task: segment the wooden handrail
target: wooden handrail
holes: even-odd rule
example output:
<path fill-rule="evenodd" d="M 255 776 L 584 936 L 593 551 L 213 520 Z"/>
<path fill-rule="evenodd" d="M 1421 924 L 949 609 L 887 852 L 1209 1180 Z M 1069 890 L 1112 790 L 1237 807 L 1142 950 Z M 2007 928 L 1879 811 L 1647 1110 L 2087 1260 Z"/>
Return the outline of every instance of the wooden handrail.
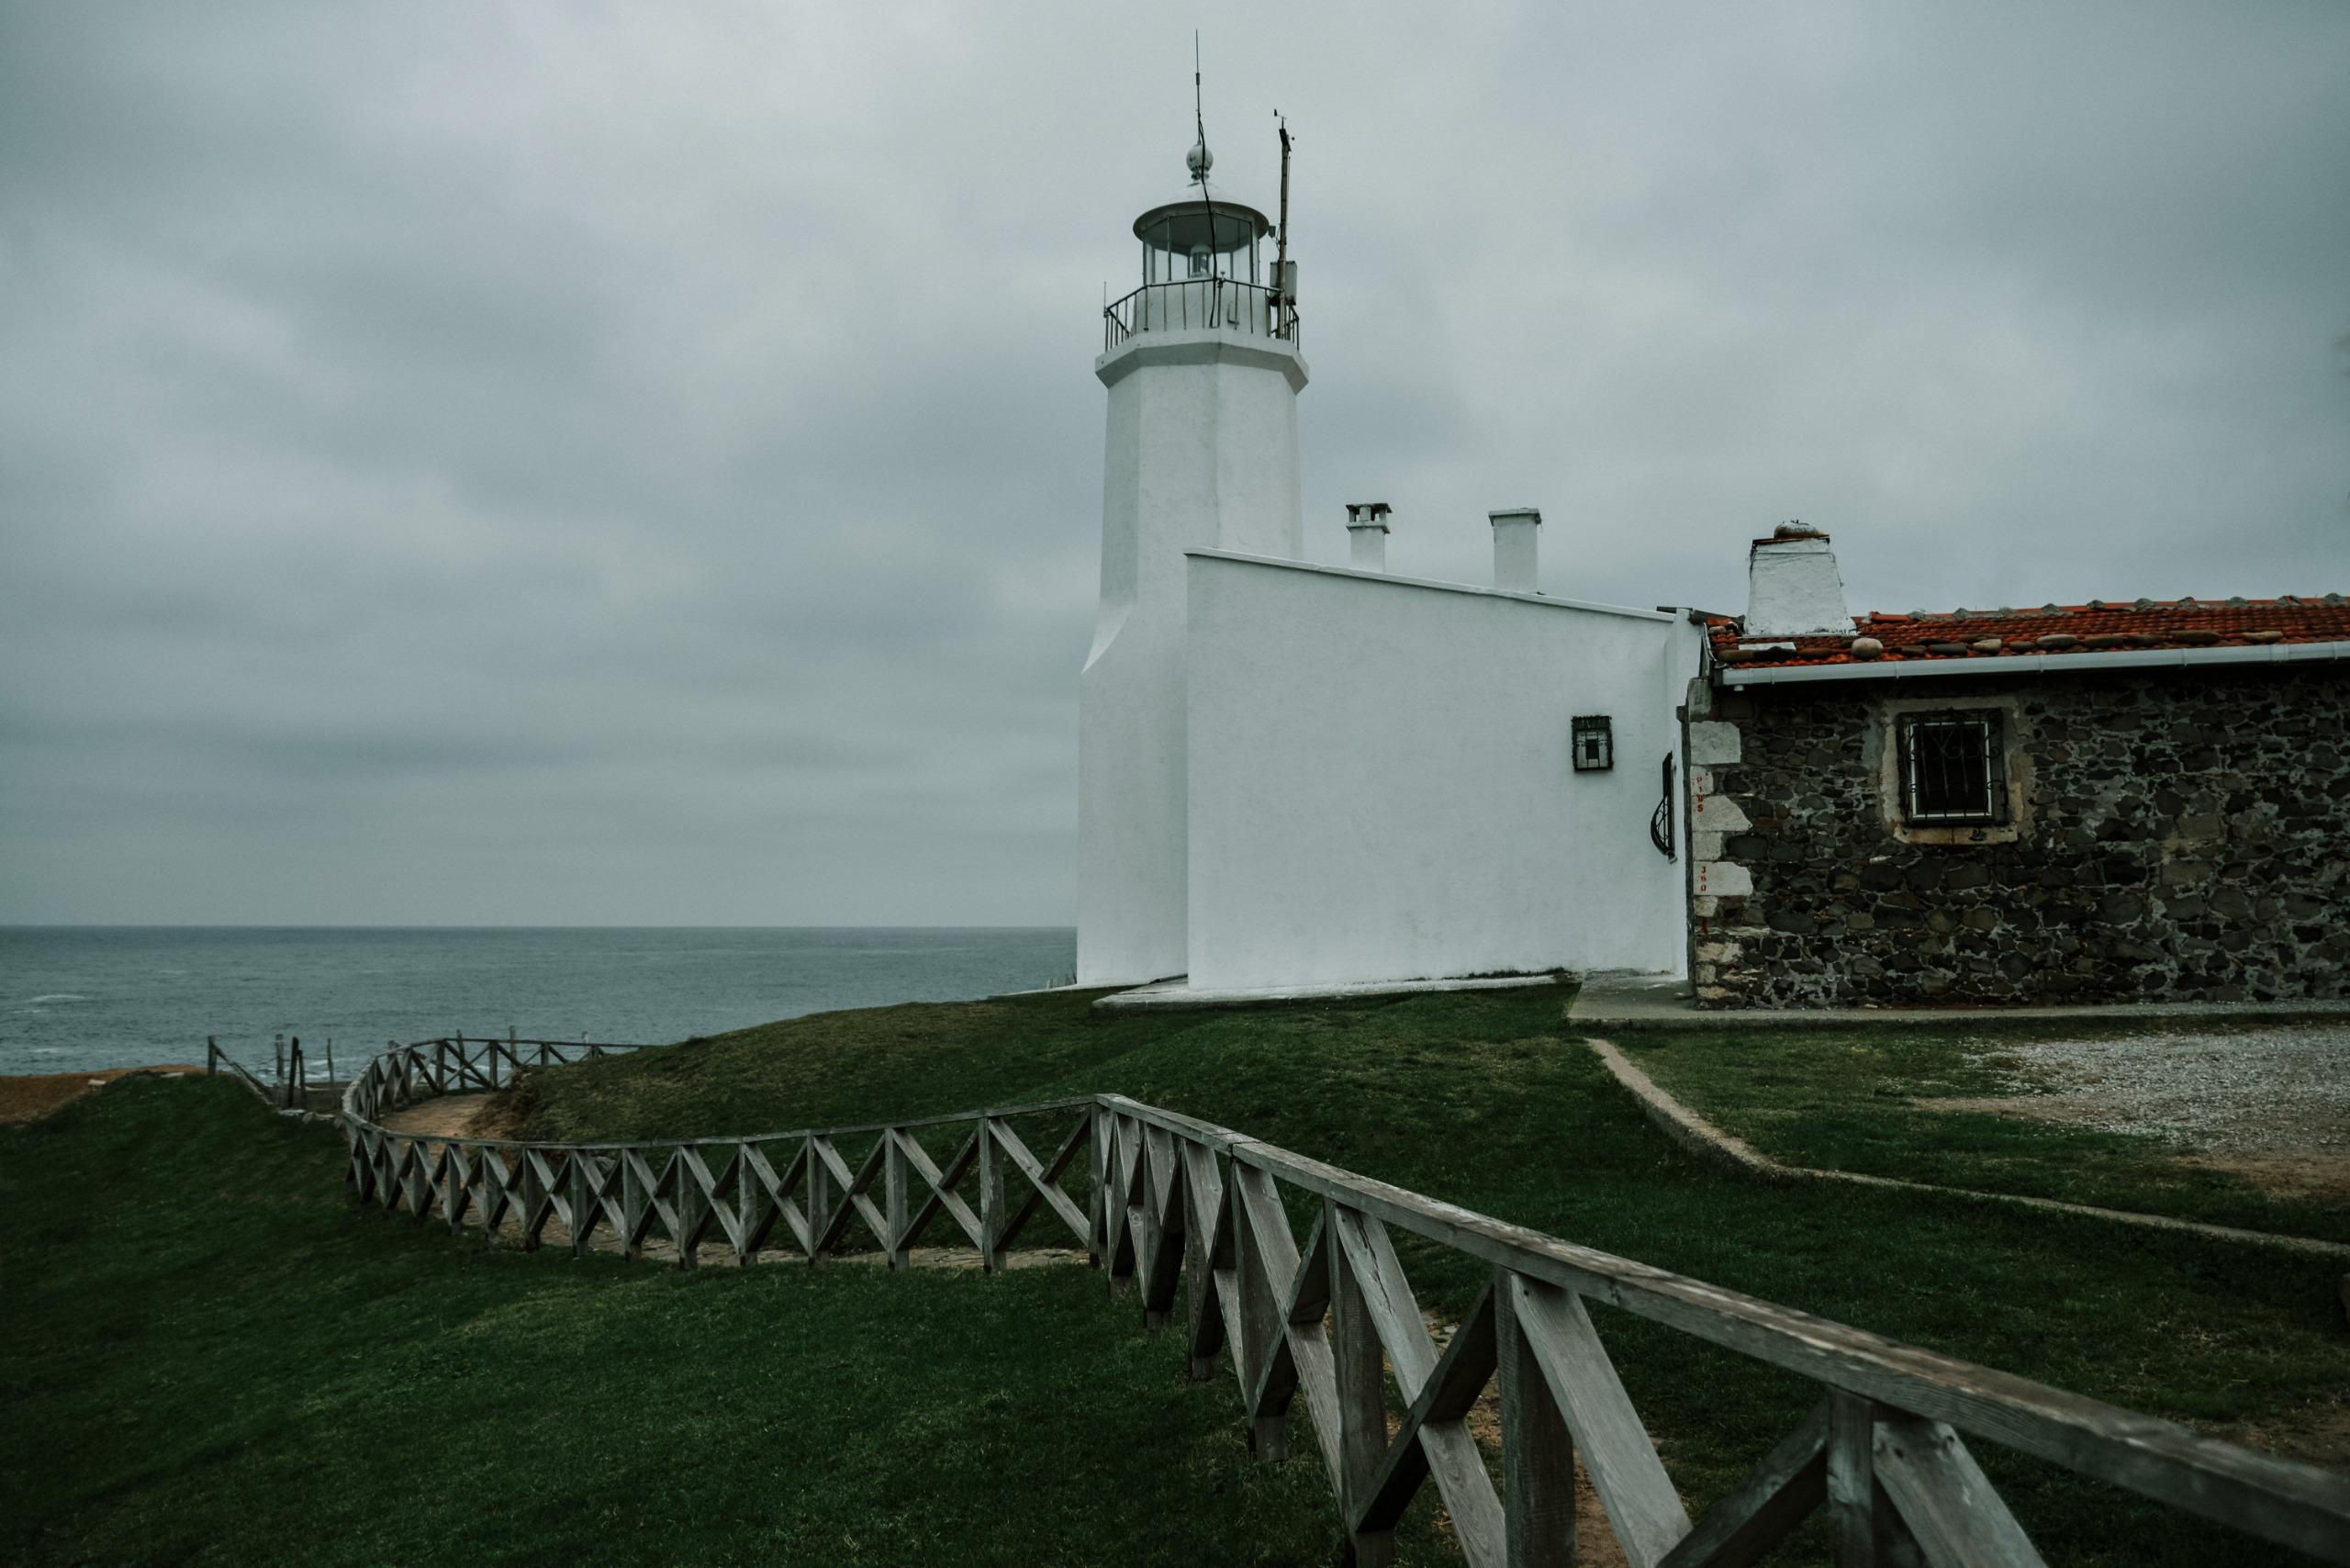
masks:
<path fill-rule="evenodd" d="M 1435 1481 L 1472 1564 L 1562 1562 L 1560 1529 L 1572 1533 L 1576 1451 L 1628 1559 L 1642 1568 L 1750 1562 L 1820 1506 L 1829 1508 L 1841 1563 L 1891 1562 L 1913 1549 L 1932 1562 L 2040 1562 L 1961 1436 L 1986 1439 L 2330 1562 L 2350 1564 L 2350 1477 L 2194 1433 L 2184 1427 L 1561 1239 L 1324 1163 L 1220 1126 L 1108 1093 L 887 1122 L 736 1137 L 563 1145 L 397 1133 L 377 1120 L 391 1106 L 517 1071 L 520 1045 L 592 1051 L 581 1043 L 449 1038 L 391 1049 L 369 1061 L 343 1095 L 350 1182 L 361 1200 L 500 1233 L 510 1223 L 528 1249 L 558 1220 L 582 1252 L 600 1227 L 634 1257 L 657 1230 L 689 1269 L 704 1246 L 723 1246 L 746 1263 L 777 1243 L 813 1262 L 863 1228 L 896 1269 L 942 1214 L 993 1272 L 1029 1218 L 1049 1212 L 1120 1287 L 1137 1291 L 1147 1326 L 1170 1324 L 1181 1297 L 1192 1376 L 1229 1361 L 1264 1458 L 1281 1456 L 1288 1407 L 1302 1394 L 1358 1563 L 1386 1561 L 1394 1523 L 1419 1485 Z M 1684 1510 L 1584 1305 L 1609 1305 L 1822 1384 L 1824 1399 L 1723 1501 L 1695 1521 Z M 1392 1226 L 1481 1261 L 1493 1278 L 1448 1346 L 1434 1345 L 1388 1235 Z M 1481 1388 L 1499 1377 L 1505 1492 L 1496 1494 L 1464 1419 Z M 1079 1117 L 1050 1159 L 1039 1159 L 1009 1120 Z M 913 1134 L 958 1125 L 971 1131 L 942 1167 Z M 1317 1199 L 1319 1212 L 1301 1247 L 1284 1194 Z M 1062 1183 L 1080 1150 L 1091 1173 L 1082 1205 Z M 1406 1409 L 1401 1430 L 1388 1431 L 1387 1368 Z M 872 1137 L 861 1159 L 838 1144 Z"/>
<path fill-rule="evenodd" d="M 266 1103 L 276 1106 L 278 1098 L 258 1077 L 218 1046 L 215 1038 L 207 1036 L 207 1074 L 216 1073 L 218 1065 L 224 1063 Z"/>
<path fill-rule="evenodd" d="M 1347 1171 L 1222 1128 L 1114 1095 L 1102 1095 L 1113 1114 L 1177 1133 L 1296 1188 L 1520 1275 L 1603 1302 L 1897 1410 L 1911 1413 L 2333 1561 L 2350 1561 L 2350 1477 L 2196 1434 L 2184 1427 L 1566 1241 Z"/>

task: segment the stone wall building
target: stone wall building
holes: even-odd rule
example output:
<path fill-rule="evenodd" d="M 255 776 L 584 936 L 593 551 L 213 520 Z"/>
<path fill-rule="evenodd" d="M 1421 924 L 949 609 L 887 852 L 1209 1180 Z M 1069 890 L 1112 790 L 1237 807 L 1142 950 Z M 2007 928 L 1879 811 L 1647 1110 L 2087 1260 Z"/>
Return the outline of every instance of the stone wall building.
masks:
<path fill-rule="evenodd" d="M 2338 594 L 2312 599 L 2149 601 L 1849 618 L 1826 537 L 1794 527 L 1756 543 L 1749 614 L 1708 619 L 1708 660 L 1686 710 L 1692 973 L 1702 1006 L 1762 1006 L 2343 999 L 2350 989 L 2350 608 Z"/>

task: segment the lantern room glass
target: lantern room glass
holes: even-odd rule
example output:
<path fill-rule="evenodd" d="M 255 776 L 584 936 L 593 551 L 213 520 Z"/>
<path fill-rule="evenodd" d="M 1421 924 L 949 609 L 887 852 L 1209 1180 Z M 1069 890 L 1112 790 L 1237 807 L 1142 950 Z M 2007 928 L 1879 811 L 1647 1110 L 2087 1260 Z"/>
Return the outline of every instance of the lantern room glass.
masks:
<path fill-rule="evenodd" d="M 1245 209 L 1194 207 L 1169 212 L 1142 228 L 1143 279 L 1145 286 L 1219 277 L 1254 284 L 1259 281 L 1258 221 Z"/>

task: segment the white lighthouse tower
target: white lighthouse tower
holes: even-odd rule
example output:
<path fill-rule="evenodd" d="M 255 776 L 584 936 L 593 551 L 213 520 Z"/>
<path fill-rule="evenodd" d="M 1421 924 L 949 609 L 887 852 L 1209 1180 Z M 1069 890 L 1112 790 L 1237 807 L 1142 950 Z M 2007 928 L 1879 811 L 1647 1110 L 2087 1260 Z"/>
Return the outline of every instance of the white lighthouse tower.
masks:
<path fill-rule="evenodd" d="M 1187 971 L 1186 552 L 1214 549 L 1294 559 L 1303 552 L 1295 397 L 1308 379 L 1298 348 L 1293 263 L 1275 263 L 1270 225 L 1262 213 L 1217 194 L 1206 180 L 1212 161 L 1203 135 L 1187 160 L 1194 185 L 1184 198 L 1148 209 L 1134 224 L 1143 257 L 1140 286 L 1105 310 L 1105 348 L 1094 369 L 1108 390 L 1100 599 L 1095 633 L 1081 678 L 1078 980 L 1084 984 L 1138 983 Z"/>

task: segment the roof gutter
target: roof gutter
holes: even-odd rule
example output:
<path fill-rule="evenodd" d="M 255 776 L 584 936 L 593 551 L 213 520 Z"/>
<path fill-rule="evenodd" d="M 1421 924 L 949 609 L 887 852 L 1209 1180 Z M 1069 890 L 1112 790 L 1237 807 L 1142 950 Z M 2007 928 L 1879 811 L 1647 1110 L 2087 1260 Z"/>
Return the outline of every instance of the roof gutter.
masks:
<path fill-rule="evenodd" d="M 2244 647 L 2177 648 L 2020 655 L 1964 659 L 1951 657 L 1814 666 L 1778 666 L 1749 668 L 1716 664 L 1716 678 L 1723 686 L 1735 687 L 1831 681 L 1917 679 L 1953 677 L 2029 674 L 2034 676 L 2100 670 L 2339 662 L 2350 658 L 2350 640 L 2296 644 L 2280 643 Z"/>

